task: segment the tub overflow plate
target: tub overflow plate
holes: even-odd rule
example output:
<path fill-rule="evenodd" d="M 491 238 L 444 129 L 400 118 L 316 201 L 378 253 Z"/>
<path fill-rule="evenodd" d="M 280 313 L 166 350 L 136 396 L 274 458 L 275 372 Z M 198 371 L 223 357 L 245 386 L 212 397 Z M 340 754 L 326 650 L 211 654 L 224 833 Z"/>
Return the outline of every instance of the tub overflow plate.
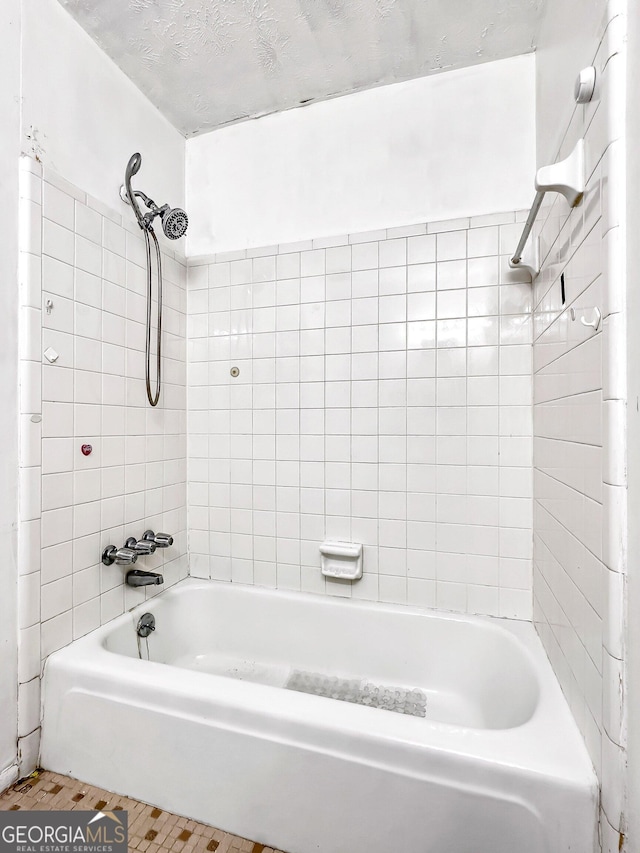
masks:
<path fill-rule="evenodd" d="M 138 622 L 136 629 L 138 636 L 146 639 L 155 629 L 155 617 L 149 612 L 142 615 Z"/>

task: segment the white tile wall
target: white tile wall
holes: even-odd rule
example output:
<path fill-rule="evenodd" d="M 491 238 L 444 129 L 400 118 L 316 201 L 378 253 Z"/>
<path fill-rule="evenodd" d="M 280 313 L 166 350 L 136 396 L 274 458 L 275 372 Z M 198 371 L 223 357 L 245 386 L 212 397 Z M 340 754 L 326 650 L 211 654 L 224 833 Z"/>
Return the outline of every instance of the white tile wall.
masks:
<path fill-rule="evenodd" d="M 624 91 L 621 18 L 610 11 L 603 22 L 601 43 L 594 61 L 598 76 L 598 92 L 592 103 L 576 108 L 558 158 L 565 157 L 580 137 L 585 138 L 588 182 L 583 202 L 569 213 L 565 201 L 557 197 L 540 218 L 538 229 L 544 262 L 534 289 L 534 621 L 587 745 L 602 784 L 603 838 L 623 832 L 624 650 L 621 639 L 624 625 L 624 530 L 626 508 L 624 410 L 626 392 L 625 363 L 624 280 L 620 270 L 624 202 L 621 145 Z M 605 318 L 597 332 L 581 323 L 592 320 L 597 307 Z M 566 301 L 561 298 L 561 274 L 564 278 Z"/>
<path fill-rule="evenodd" d="M 39 726 L 39 677 L 44 657 L 142 601 L 149 590 L 125 587 L 122 566 L 103 567 L 99 557 L 106 544 L 122 545 L 127 535 L 141 536 L 147 526 L 174 534 L 175 546 L 145 559 L 145 567 L 163 572 L 166 586 L 186 576 L 188 570 L 186 550 L 186 270 L 184 260 L 164 247 L 164 385 L 160 405 L 153 410 L 147 405 L 144 383 L 145 302 L 146 296 L 143 241 L 136 227 L 55 175 L 27 157 L 21 162 L 21 407 L 19 564 L 20 568 L 20 736 L 29 737 Z M 23 750 L 28 764 L 38 752 L 32 738 Z M 50 347 L 59 355 L 52 365 L 42 354 Z M 91 456 L 81 454 L 82 444 L 92 445 Z"/>
<path fill-rule="evenodd" d="M 531 616 L 532 491 L 531 354 L 531 290 L 505 263 L 517 215 L 509 213 L 232 253 L 193 260 L 188 275 L 190 573 L 232 581 L 467 612 L 523 618 Z M 364 577 L 353 583 L 322 578 L 318 547 L 323 538 L 364 542 Z"/>

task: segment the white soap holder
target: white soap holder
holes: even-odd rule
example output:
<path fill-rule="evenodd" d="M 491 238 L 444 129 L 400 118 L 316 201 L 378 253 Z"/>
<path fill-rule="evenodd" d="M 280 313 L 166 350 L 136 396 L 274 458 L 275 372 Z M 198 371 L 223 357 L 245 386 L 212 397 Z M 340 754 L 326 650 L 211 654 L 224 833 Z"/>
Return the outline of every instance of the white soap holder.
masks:
<path fill-rule="evenodd" d="M 363 570 L 362 545 L 358 544 L 341 542 L 325 542 L 320 545 L 321 561 L 321 571 L 324 576 L 348 580 L 355 580 L 361 578 Z"/>

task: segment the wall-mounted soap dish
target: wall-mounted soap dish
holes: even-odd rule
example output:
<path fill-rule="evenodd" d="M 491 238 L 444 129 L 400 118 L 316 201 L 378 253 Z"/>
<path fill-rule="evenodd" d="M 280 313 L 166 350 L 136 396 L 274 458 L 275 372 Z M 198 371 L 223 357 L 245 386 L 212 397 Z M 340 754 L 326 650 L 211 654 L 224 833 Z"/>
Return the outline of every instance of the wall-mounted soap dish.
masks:
<path fill-rule="evenodd" d="M 321 571 L 324 576 L 348 580 L 355 580 L 361 578 L 363 569 L 362 544 L 339 542 L 325 542 L 320 545 L 321 561 Z"/>

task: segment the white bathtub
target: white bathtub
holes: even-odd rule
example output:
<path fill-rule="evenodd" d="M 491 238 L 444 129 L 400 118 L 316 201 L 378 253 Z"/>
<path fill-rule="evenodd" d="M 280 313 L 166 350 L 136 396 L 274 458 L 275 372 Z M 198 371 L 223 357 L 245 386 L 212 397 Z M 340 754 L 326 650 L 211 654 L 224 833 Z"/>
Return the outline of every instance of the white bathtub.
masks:
<path fill-rule="evenodd" d="M 597 784 L 586 751 L 531 624 L 436 614 L 403 607 L 375 605 L 205 581 L 187 580 L 49 657 L 45 669 L 41 765 L 292 853 L 587 853 L 595 851 Z M 427 695 L 426 717 L 422 718 L 282 689 L 292 669 L 366 680 L 379 685 L 419 688 Z M 134 626 L 144 611 L 155 614 L 157 629 L 140 648 L 151 660 L 140 659 Z"/>

